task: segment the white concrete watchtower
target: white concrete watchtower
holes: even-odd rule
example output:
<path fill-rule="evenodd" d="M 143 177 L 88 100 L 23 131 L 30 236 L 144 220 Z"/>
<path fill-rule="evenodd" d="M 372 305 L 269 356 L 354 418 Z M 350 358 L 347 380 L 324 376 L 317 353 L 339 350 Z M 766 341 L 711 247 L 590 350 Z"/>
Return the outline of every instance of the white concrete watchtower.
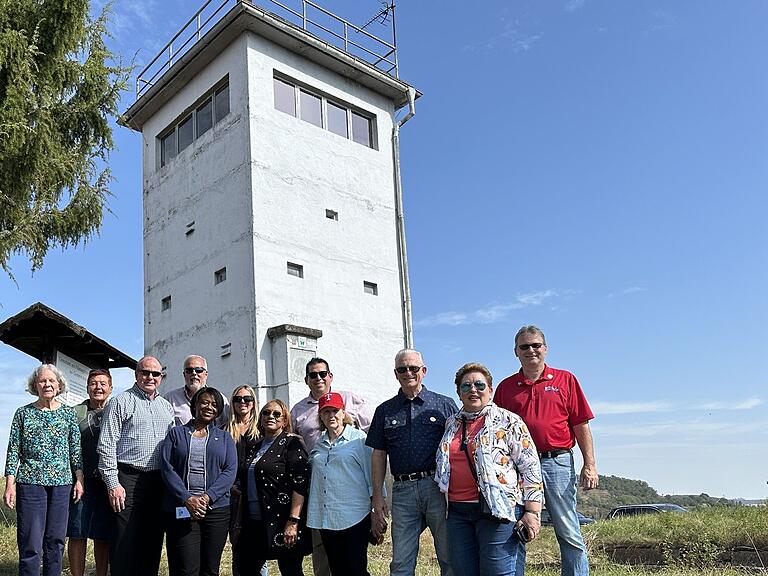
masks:
<path fill-rule="evenodd" d="M 138 75 L 136 102 L 125 112 L 124 124 L 142 133 L 143 142 L 145 349 L 167 367 L 166 389 L 182 386 L 181 367 L 186 354 L 200 354 L 208 358 L 209 384 L 227 393 L 243 382 L 258 387 L 260 403 L 276 396 L 292 404 L 308 393 L 303 381 L 304 362 L 314 354 L 328 358 L 338 388 L 358 391 L 374 405 L 393 394 L 397 387 L 392 371 L 394 353 L 411 342 L 410 304 L 399 172 L 398 128 L 413 115 L 416 91 L 398 78 L 395 40 L 384 41 L 306 0 L 252 3 L 242 0 L 209 0 L 151 63 Z M 381 14 L 394 19 L 394 5 Z"/>

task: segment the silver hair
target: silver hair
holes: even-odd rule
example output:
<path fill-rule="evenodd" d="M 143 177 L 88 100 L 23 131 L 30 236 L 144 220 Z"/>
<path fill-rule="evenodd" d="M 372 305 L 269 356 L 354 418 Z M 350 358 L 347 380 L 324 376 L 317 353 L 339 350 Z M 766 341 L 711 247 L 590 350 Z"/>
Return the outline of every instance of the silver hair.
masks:
<path fill-rule="evenodd" d="M 421 363 L 424 364 L 423 356 L 418 350 L 405 348 L 401 350 L 396 354 L 395 359 L 395 364 L 405 356 L 410 354 L 414 354 L 418 355 Z"/>
<path fill-rule="evenodd" d="M 515 347 L 517 347 L 517 343 L 518 339 L 521 335 L 526 334 L 537 335 L 541 337 L 542 343 L 546 345 L 546 339 L 543 331 L 534 325 L 523 325 L 517 332 L 515 336 Z"/>
<path fill-rule="evenodd" d="M 205 358 L 203 356 L 195 354 L 191 354 L 193 355 L 189 355 L 184 359 L 183 366 L 186 366 L 189 361 L 193 359 L 200 359 L 204 365 L 204 366 L 207 370 L 207 362 Z"/>
<path fill-rule="evenodd" d="M 59 394 L 64 394 L 67 390 L 68 386 L 66 378 L 60 370 L 53 364 L 43 364 L 35 368 L 27 380 L 27 391 L 33 395 L 38 396 L 38 392 L 36 386 L 36 384 L 41 375 L 44 370 L 49 370 L 54 374 L 59 384 Z"/>

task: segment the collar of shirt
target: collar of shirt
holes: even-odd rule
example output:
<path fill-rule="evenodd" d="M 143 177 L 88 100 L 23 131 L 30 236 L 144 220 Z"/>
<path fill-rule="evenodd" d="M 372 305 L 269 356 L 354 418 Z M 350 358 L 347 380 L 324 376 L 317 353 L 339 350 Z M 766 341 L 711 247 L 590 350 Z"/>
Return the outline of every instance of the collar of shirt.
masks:
<path fill-rule="evenodd" d="M 131 389 L 134 393 L 147 400 L 152 401 L 158 398 L 159 396 L 156 390 L 152 395 L 150 395 L 140 388 L 138 384 L 134 384 L 134 385 Z"/>
<path fill-rule="evenodd" d="M 434 393 L 428 390 L 426 386 L 422 385 L 421 391 L 412 399 L 408 398 L 403 392 L 401 387 L 398 391 L 398 397 L 401 399 L 402 403 L 414 402 L 423 403 L 428 400 Z"/>
<path fill-rule="evenodd" d="M 314 399 L 314 397 L 310 393 L 305 399 L 304 401 L 308 404 L 319 404 L 319 399 Z M 322 395 L 332 392 L 332 388 L 330 387 L 329 386 L 328 392 Z"/>
<path fill-rule="evenodd" d="M 540 376 L 537 380 L 528 380 L 525 376 L 522 367 L 519 371 L 517 381 L 518 385 L 523 385 L 523 384 L 531 386 L 541 382 L 552 380 L 554 378 L 554 374 L 552 370 L 549 366 L 545 364 L 542 372 Z"/>
<path fill-rule="evenodd" d="M 353 426 L 346 424 L 341 435 L 337 438 L 335 442 L 342 440 L 346 442 L 352 439 L 351 437 Z M 324 430 L 320 439 L 320 442 L 322 442 L 329 446 L 333 444 L 328 433 L 327 429 Z"/>

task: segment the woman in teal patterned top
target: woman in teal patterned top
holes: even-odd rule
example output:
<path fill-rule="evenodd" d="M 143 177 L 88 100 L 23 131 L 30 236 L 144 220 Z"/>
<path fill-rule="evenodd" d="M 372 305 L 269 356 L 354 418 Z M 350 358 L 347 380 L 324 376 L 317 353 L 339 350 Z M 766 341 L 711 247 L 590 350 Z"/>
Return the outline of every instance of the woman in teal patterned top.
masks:
<path fill-rule="evenodd" d="M 27 390 L 38 398 L 35 402 L 17 409 L 11 425 L 5 473 L 6 485 L 4 496 L 5 505 L 10 508 L 17 507 L 17 539 L 19 551 L 19 576 L 39 576 L 41 561 L 44 575 L 49 576 L 60 575 L 68 515 L 70 492 L 74 501 L 79 501 L 83 493 L 83 478 L 79 427 L 75 411 L 57 401 L 57 396 L 66 391 L 66 379 L 54 365 L 44 364 L 34 370 L 28 379 Z"/>

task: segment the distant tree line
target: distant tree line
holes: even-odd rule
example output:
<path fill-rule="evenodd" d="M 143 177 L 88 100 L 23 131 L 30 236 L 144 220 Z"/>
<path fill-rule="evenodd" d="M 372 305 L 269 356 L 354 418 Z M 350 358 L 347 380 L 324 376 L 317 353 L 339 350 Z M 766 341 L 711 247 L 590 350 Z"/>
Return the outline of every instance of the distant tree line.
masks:
<path fill-rule="evenodd" d="M 704 507 L 724 507 L 739 506 L 738 502 L 724 498 L 716 498 L 703 493 L 698 495 L 661 495 L 644 481 L 612 476 L 601 476 L 599 478 L 599 489 L 588 491 L 579 490 L 578 501 L 578 508 L 583 514 L 597 518 L 605 518 L 612 509 L 618 506 L 630 504 L 657 503 L 673 503 L 689 509 Z"/>

